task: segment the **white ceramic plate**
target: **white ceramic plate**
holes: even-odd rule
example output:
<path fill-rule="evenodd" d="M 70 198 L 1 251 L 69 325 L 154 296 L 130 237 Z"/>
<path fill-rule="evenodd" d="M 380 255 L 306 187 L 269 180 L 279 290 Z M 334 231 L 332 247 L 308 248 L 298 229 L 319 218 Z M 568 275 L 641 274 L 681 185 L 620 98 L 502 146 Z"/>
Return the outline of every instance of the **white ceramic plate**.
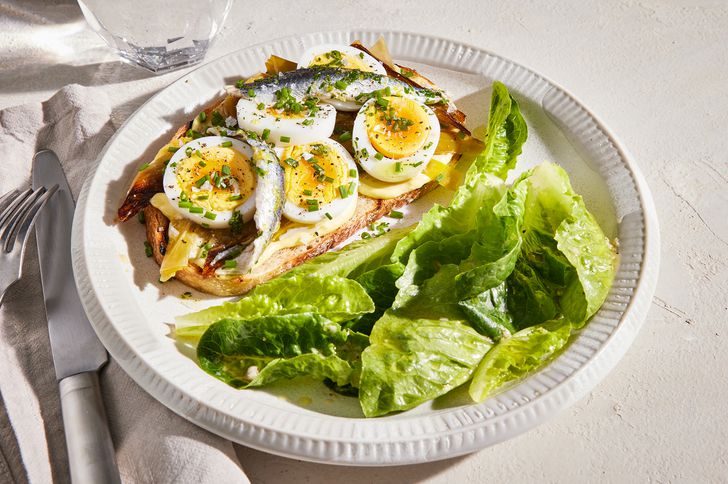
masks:
<path fill-rule="evenodd" d="M 74 224 L 73 253 L 75 276 L 87 314 L 104 345 L 123 368 L 151 395 L 180 415 L 213 432 L 237 442 L 277 454 L 319 462 L 355 465 L 386 465 L 416 463 L 457 456 L 500 442 L 530 429 L 582 397 L 603 378 L 627 350 L 646 315 L 654 291 L 658 265 L 659 237 L 654 205 L 642 175 L 610 132 L 584 107 L 560 87 L 532 71 L 484 50 L 447 40 L 421 35 L 395 32 L 343 31 L 290 37 L 247 48 L 211 62 L 185 76 L 149 100 L 124 124 L 102 153 L 96 173 L 81 193 Z M 116 210 L 138 166 L 149 160 L 173 132 L 223 92 L 222 85 L 262 70 L 266 58 L 272 53 L 295 60 L 306 47 L 320 43 L 374 42 L 383 34 L 396 61 L 417 67 L 451 93 L 468 116 L 468 125 L 477 131 L 486 121 L 492 79 L 504 82 L 520 102 L 530 131 L 517 172 L 549 159 L 564 166 L 608 236 L 619 238 L 621 262 L 608 300 L 569 348 L 546 368 L 499 395 L 477 405 L 455 393 L 412 410 L 383 418 L 363 419 L 356 399 L 336 395 L 317 383 L 290 384 L 285 382 L 267 390 L 235 390 L 198 369 L 188 349 L 177 346 L 169 336 L 169 325 L 176 316 L 220 301 L 211 297 L 178 298 L 187 288 L 176 282 L 157 284 L 158 267 L 144 256 L 142 226 L 133 221 L 119 226 L 114 224 Z M 432 203 L 431 198 L 410 209 L 414 217 Z"/>

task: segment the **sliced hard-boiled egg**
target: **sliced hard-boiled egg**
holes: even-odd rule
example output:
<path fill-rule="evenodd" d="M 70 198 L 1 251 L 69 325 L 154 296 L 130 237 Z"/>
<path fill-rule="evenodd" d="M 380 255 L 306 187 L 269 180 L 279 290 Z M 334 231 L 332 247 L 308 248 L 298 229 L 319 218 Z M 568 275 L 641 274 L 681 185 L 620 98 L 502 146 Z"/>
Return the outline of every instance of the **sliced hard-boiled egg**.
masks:
<path fill-rule="evenodd" d="M 237 105 L 237 119 L 239 128 L 257 133 L 264 140 L 282 147 L 308 143 L 330 137 L 333 131 L 336 118 L 336 109 L 330 104 L 319 104 L 317 100 L 310 98 L 301 102 L 292 96 L 289 89 L 285 87 L 276 92 L 276 99 L 271 105 L 252 98 L 241 98 Z"/>
<path fill-rule="evenodd" d="M 370 55 L 352 46 L 340 44 L 321 44 L 307 49 L 301 57 L 298 64 L 298 68 L 317 67 L 334 67 L 346 69 L 353 69 L 368 72 L 372 72 L 383 76 L 388 75 L 382 63 Z M 359 109 L 360 105 L 354 102 L 339 100 L 334 98 L 326 101 L 332 105 L 337 109 L 343 111 L 355 111 Z"/>
<path fill-rule="evenodd" d="M 386 75 L 386 71 L 382 63 L 370 55 L 352 46 L 340 44 L 321 44 L 310 48 L 305 51 L 298 62 L 298 68 L 315 67 L 315 66 L 326 67 L 335 67 L 347 69 L 354 69 L 366 72 L 373 72 L 382 75 Z"/>
<path fill-rule="evenodd" d="M 329 138 L 312 143 L 287 147 L 280 156 L 281 162 L 285 170 L 285 200 L 283 208 L 283 215 L 290 220 L 306 224 L 314 224 L 326 219 L 333 219 L 356 203 L 357 199 L 359 179 L 356 164 L 351 156 L 343 146 Z"/>
<path fill-rule="evenodd" d="M 440 125 L 436 115 L 428 106 L 407 98 L 390 96 L 369 99 L 362 107 L 355 120 L 352 133 L 355 157 L 364 170 L 373 177 L 386 182 L 397 182 L 411 178 L 423 171 L 435 152 L 440 134 Z"/>
<path fill-rule="evenodd" d="M 229 228 L 231 220 L 238 219 L 245 222 L 251 219 L 255 211 L 255 202 L 256 178 L 252 162 L 253 150 L 248 144 L 233 138 L 217 136 L 207 136 L 191 141 L 180 147 L 174 154 L 167 165 L 163 179 L 165 193 L 171 205 L 180 216 L 207 227 L 216 229 Z"/>

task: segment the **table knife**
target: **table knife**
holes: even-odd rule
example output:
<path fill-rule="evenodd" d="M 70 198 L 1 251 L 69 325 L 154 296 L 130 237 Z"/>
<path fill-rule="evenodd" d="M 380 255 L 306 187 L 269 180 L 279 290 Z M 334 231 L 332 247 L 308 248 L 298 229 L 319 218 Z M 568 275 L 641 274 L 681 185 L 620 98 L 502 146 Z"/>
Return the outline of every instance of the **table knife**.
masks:
<path fill-rule="evenodd" d="M 58 158 L 52 151 L 45 150 L 37 153 L 33 160 L 32 187 L 59 185 L 59 189 L 37 218 L 35 225 L 40 271 L 52 353 L 56 376 L 59 383 L 62 414 L 71 478 L 73 484 L 98 483 L 119 483 L 120 479 L 99 386 L 98 372 L 108 359 L 107 352 L 99 340 L 86 317 L 74 282 L 71 259 L 71 232 L 74 210 L 74 201 Z"/>

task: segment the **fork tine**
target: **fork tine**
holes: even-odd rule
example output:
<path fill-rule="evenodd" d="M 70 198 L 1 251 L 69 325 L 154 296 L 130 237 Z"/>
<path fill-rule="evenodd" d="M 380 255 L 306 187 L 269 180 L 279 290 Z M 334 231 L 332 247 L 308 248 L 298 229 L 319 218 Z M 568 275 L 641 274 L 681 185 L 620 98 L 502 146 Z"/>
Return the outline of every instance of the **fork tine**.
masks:
<path fill-rule="evenodd" d="M 46 191 L 44 186 L 33 191 L 21 204 L 17 205 L 10 215 L 0 237 L 0 245 L 4 251 L 8 253 L 12 251 L 17 230 L 28 211 L 34 204 Z"/>
<path fill-rule="evenodd" d="M 44 192 L 27 211 L 25 215 L 18 225 L 16 233 L 15 240 L 21 247 L 22 251 L 24 251 L 27 234 L 32 227 L 38 214 L 39 214 L 45 205 L 55 193 L 59 187 L 58 185 L 54 185 Z M 7 251 L 12 250 L 12 246 Z"/>
<path fill-rule="evenodd" d="M 13 200 L 17 198 L 19 193 L 20 193 L 18 189 L 14 189 L 6 193 L 0 197 L 0 214 L 2 214 L 5 209 Z"/>
<path fill-rule="evenodd" d="M 3 210 L 0 214 L 0 229 L 7 225 L 8 222 L 14 214 L 17 207 L 23 203 L 27 198 L 33 194 L 33 189 L 27 189 L 19 194 L 19 196 L 10 202 Z"/>

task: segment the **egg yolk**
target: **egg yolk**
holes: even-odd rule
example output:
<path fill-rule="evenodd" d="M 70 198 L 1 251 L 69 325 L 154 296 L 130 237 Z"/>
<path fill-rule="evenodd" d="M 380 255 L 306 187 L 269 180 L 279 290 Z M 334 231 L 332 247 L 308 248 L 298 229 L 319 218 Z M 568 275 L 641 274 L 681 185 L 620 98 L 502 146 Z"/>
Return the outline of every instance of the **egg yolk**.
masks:
<path fill-rule="evenodd" d="M 385 97 L 369 105 L 365 113 L 365 125 L 368 137 L 373 147 L 380 153 L 388 158 L 397 159 L 409 156 L 420 150 L 428 138 L 430 127 L 429 118 L 422 106 L 415 101 L 400 97 Z"/>
<path fill-rule="evenodd" d="M 179 161 L 176 170 L 177 177 L 180 188 L 193 205 L 201 207 L 207 211 L 229 211 L 233 210 L 243 203 L 254 192 L 256 181 L 250 161 L 246 156 L 231 147 L 213 146 L 207 146 L 193 152 L 187 157 Z"/>
<path fill-rule="evenodd" d="M 368 72 L 373 72 L 373 68 L 364 61 L 364 56 L 363 52 L 360 56 L 353 56 L 337 50 L 327 52 L 316 55 L 309 65 L 309 67 L 318 66 L 337 67 L 347 69 L 353 69 Z"/>
<path fill-rule="evenodd" d="M 285 170 L 285 191 L 287 199 L 293 203 L 304 208 L 310 205 L 310 200 L 317 200 L 319 204 L 328 203 L 339 196 L 339 186 L 349 183 L 350 176 L 347 171 L 347 164 L 338 151 L 324 144 L 312 143 L 313 144 L 289 146 L 282 152 L 281 163 Z"/>

